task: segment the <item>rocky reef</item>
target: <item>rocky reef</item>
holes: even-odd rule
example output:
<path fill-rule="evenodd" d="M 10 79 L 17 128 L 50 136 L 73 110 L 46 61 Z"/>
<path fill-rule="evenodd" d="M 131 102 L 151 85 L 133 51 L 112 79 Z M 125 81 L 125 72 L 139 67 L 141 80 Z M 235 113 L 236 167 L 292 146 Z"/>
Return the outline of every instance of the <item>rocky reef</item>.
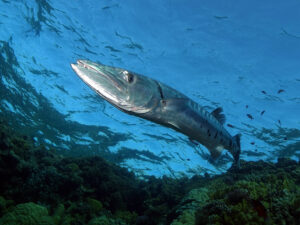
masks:
<path fill-rule="evenodd" d="M 212 177 L 208 175 L 176 179 L 165 177 L 159 179 L 154 177 L 147 177 L 140 179 L 126 169 L 108 162 L 99 156 L 79 157 L 73 157 L 67 156 L 55 149 L 47 149 L 41 145 L 37 145 L 30 137 L 13 131 L 4 121 L 0 121 L 0 224 L 7 225 L 33 225 L 37 224 L 50 225 L 103 225 L 125 224 L 136 225 L 169 224 L 175 225 L 188 224 L 194 225 L 211 224 L 300 224 L 300 163 L 289 159 L 280 158 L 277 163 L 257 162 L 249 162 L 241 161 L 241 168 L 237 170 L 231 170 L 224 174 Z"/>

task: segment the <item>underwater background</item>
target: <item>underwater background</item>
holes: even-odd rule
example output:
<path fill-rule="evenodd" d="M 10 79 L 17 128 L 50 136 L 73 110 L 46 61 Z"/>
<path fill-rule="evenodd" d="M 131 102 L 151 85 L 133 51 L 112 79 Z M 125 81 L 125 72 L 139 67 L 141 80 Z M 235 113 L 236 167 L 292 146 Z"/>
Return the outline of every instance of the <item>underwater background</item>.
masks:
<path fill-rule="evenodd" d="M 0 179 L 0 224 L 174 224 L 299 224 L 300 212 L 300 60 L 300 4 L 299 0 L 277 1 L 234 1 L 160 0 L 142 1 L 92 0 L 84 1 L 28 0 L 0 0 Z M 160 81 L 180 91 L 210 111 L 222 107 L 226 116 L 225 126 L 232 136 L 241 132 L 241 170 L 228 172 L 233 160 L 226 150 L 218 160 L 213 161 L 205 147 L 193 143 L 185 136 L 171 129 L 123 113 L 98 96 L 76 76 L 70 66 L 80 58 L 127 69 Z"/>

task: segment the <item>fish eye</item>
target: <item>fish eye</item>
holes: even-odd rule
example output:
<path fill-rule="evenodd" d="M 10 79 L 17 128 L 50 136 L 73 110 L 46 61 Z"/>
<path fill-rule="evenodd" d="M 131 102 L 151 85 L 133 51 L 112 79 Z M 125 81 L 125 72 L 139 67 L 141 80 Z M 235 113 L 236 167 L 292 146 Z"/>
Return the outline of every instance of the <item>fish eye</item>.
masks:
<path fill-rule="evenodd" d="M 127 76 L 127 79 L 129 83 L 132 83 L 134 79 L 133 75 L 129 73 Z"/>
<path fill-rule="evenodd" d="M 124 78 L 128 83 L 132 83 L 134 80 L 134 75 L 133 75 L 127 71 L 124 71 L 123 74 L 124 74 Z"/>

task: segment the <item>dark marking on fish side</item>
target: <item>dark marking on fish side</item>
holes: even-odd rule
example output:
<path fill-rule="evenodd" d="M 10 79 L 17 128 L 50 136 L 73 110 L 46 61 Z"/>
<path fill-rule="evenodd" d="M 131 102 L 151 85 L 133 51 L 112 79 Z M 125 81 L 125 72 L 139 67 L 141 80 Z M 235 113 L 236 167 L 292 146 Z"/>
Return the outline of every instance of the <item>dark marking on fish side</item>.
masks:
<path fill-rule="evenodd" d="M 214 139 L 216 139 L 218 135 L 218 133 L 217 131 L 214 137 Z"/>
<path fill-rule="evenodd" d="M 261 113 L 262 116 L 265 112 L 265 111 L 264 109 Z"/>
<path fill-rule="evenodd" d="M 211 130 L 207 129 L 207 133 L 209 137 L 211 136 L 210 131 Z"/>

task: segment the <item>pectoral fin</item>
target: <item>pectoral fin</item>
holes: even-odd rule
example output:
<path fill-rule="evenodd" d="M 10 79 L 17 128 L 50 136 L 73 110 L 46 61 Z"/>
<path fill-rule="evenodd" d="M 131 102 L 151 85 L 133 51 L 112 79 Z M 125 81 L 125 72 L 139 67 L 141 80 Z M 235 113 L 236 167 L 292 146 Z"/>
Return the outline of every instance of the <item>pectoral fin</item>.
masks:
<path fill-rule="evenodd" d="M 170 125 L 175 129 L 180 129 L 180 127 L 175 123 L 171 121 L 168 121 L 169 126 Z"/>
<path fill-rule="evenodd" d="M 170 107 L 174 107 L 178 108 L 186 106 L 188 103 L 188 99 L 184 98 L 164 98 L 166 99 L 162 99 L 161 102 L 162 105 Z"/>

